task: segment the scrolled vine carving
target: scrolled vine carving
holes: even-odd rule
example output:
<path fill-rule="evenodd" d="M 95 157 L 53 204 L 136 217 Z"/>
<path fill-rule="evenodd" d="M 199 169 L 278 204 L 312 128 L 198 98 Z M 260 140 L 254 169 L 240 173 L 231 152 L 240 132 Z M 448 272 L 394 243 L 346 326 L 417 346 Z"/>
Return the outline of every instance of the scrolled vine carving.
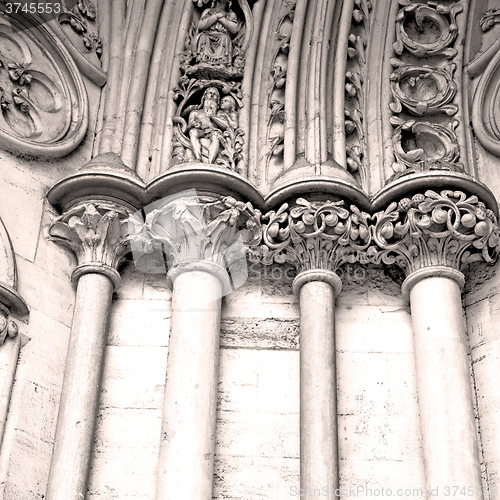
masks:
<path fill-rule="evenodd" d="M 300 197 L 293 208 L 289 208 L 288 204 L 284 204 L 277 212 L 271 211 L 263 216 L 263 220 L 268 221 L 262 228 L 263 239 L 262 252 L 262 260 L 265 265 L 288 262 L 294 265 L 298 273 L 308 270 L 323 269 L 334 271 L 345 262 L 354 262 L 363 258 L 373 252 L 369 249 L 371 241 L 371 236 L 369 228 L 369 215 L 353 205 L 348 209 L 344 207 L 344 201 L 310 202 Z"/>
<path fill-rule="evenodd" d="M 397 126 L 393 134 L 393 143 L 394 151 L 397 161 L 393 166 L 397 176 L 413 173 L 418 171 L 439 170 L 463 171 L 462 166 L 456 161 L 461 157 L 457 138 L 454 132 L 457 122 L 452 123 L 445 126 L 428 122 L 420 122 L 413 120 L 404 121 L 398 117 L 392 117 L 390 122 Z"/>
<path fill-rule="evenodd" d="M 404 49 L 418 57 L 433 55 L 443 55 L 450 59 L 456 56 L 457 50 L 451 47 L 457 36 L 458 32 L 456 17 L 463 9 L 463 5 L 457 4 L 450 6 L 443 5 L 429 0 L 426 4 L 414 3 L 410 0 L 399 0 L 399 4 L 404 6 L 399 12 L 396 19 L 396 35 L 397 39 L 393 46 L 396 54 L 401 55 Z"/>
<path fill-rule="evenodd" d="M 0 146 L 14 153 L 37 157 L 51 158 L 64 156 L 74 149 L 82 140 L 87 130 L 88 114 L 87 96 L 82 79 L 70 56 L 48 28 L 41 30 L 32 25 L 28 19 L 19 15 L 6 16 L 0 7 Z"/>
<path fill-rule="evenodd" d="M 77 258 L 78 265 L 104 265 L 116 270 L 123 259 L 130 249 L 129 219 L 131 212 L 115 203 L 86 203 L 75 206 L 58 218 L 49 228 L 49 234 L 52 240 L 73 251 Z"/>
<path fill-rule="evenodd" d="M 458 106 L 451 103 L 457 92 L 457 86 L 453 80 L 453 74 L 456 68 L 456 64 L 450 64 L 444 68 L 425 66 L 406 65 L 396 59 L 391 60 L 392 65 L 397 67 L 390 76 L 391 88 L 394 100 L 389 106 L 394 113 L 402 113 L 403 107 L 413 114 L 419 116 L 440 113 L 445 113 L 450 116 L 457 114 Z"/>
<path fill-rule="evenodd" d="M 469 196 L 459 191 L 444 190 L 439 193 L 429 190 L 424 193 L 418 193 L 409 198 L 403 198 L 398 203 L 394 202 L 384 211 L 374 214 L 373 240 L 381 250 L 373 259 L 376 263 L 381 261 L 389 265 L 397 264 L 408 276 L 419 269 L 434 266 L 446 266 L 459 270 L 467 263 L 483 260 L 491 264 L 497 259 L 500 249 L 500 233 L 495 215 L 475 196 Z"/>
<path fill-rule="evenodd" d="M 489 31 L 494 25 L 500 23 L 500 9 L 489 9 L 485 12 L 481 18 L 480 23 L 482 31 L 485 32 Z"/>

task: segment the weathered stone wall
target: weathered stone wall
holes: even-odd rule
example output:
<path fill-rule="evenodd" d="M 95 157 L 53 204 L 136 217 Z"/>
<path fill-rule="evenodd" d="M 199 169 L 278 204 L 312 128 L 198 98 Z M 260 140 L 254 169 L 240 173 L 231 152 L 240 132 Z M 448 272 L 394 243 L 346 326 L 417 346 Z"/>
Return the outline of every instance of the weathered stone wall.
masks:
<path fill-rule="evenodd" d="M 290 499 L 299 493 L 299 313 L 297 301 L 291 291 L 292 269 L 284 266 L 264 267 L 254 264 L 250 268 L 248 283 L 223 299 L 214 498 Z M 400 293 L 400 287 L 379 268 L 344 267 L 344 289 L 339 297 L 336 318 L 340 467 L 342 488 L 424 488 L 424 482 L 410 317 Z M 91 474 L 89 498 L 150 499 L 154 497 L 162 401 L 165 378 L 169 323 L 170 295 L 163 275 L 138 273 L 133 263 L 128 263 L 123 274 L 123 285 L 114 297 Z M 406 497 L 419 498 L 416 491 Z"/>

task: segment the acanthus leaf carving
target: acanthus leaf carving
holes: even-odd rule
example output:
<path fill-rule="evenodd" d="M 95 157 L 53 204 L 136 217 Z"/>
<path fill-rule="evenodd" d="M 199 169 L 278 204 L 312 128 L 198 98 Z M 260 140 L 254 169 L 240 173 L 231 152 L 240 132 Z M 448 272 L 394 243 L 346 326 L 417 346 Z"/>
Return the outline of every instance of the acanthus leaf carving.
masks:
<path fill-rule="evenodd" d="M 242 202 L 230 197 L 198 196 L 194 194 L 170 200 L 154 209 L 146 217 L 146 229 L 153 244 L 161 244 L 166 257 L 168 267 L 172 268 L 183 263 L 208 261 L 213 262 L 226 269 L 231 269 L 237 261 L 245 259 L 247 250 L 259 245 L 261 237 L 260 212 L 249 203 Z"/>
<path fill-rule="evenodd" d="M 98 202 L 100 203 L 83 203 L 70 209 L 56 220 L 49 228 L 49 235 L 52 240 L 71 250 L 76 256 L 78 265 L 94 265 L 107 266 L 116 270 L 123 259 L 130 249 L 129 219 L 131 215 L 130 210 L 113 203 Z"/>
<path fill-rule="evenodd" d="M 403 198 L 398 203 L 394 202 L 384 211 L 374 214 L 373 239 L 380 250 L 373 258 L 374 262 L 383 262 L 388 265 L 397 264 L 407 276 L 420 269 L 435 266 L 446 266 L 458 270 L 468 263 L 482 260 L 491 264 L 497 259 L 500 251 L 500 233 L 495 215 L 475 196 L 468 196 L 460 191 L 443 190 L 439 193 L 429 190 L 424 193 L 418 193 L 409 198 Z"/>
<path fill-rule="evenodd" d="M 375 249 L 370 249 L 371 239 L 368 214 L 359 210 L 354 204 L 347 209 L 342 201 L 311 202 L 300 197 L 293 208 L 289 208 L 288 204 L 284 204 L 276 211 L 271 211 L 263 216 L 263 220 L 268 221 L 263 227 L 262 263 L 266 264 L 290 262 L 296 269 L 297 273 L 308 270 L 323 269 L 334 271 L 344 263 L 362 260 L 367 255 L 376 253 Z"/>
<path fill-rule="evenodd" d="M 485 32 L 489 31 L 494 25 L 500 23 L 500 9 L 498 8 L 496 9 L 489 9 L 485 12 L 481 18 L 480 23 L 482 31 Z"/>
<path fill-rule="evenodd" d="M 16 322 L 11 319 L 7 313 L 0 309 L 0 347 L 2 346 L 7 338 L 15 338 L 18 333 L 18 326 Z"/>

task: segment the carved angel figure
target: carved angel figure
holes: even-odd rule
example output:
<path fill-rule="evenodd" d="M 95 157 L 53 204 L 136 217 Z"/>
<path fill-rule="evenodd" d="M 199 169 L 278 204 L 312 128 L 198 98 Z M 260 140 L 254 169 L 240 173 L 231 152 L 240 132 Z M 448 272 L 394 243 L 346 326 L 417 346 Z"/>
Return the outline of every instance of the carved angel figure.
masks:
<path fill-rule="evenodd" d="M 233 47 L 231 37 L 237 34 L 239 29 L 237 16 L 231 9 L 231 0 L 213 0 L 211 7 L 207 8 L 202 14 L 198 26 L 198 34 L 195 40 L 197 54 L 196 59 L 198 63 L 205 63 L 211 65 L 231 66 L 233 57 Z"/>

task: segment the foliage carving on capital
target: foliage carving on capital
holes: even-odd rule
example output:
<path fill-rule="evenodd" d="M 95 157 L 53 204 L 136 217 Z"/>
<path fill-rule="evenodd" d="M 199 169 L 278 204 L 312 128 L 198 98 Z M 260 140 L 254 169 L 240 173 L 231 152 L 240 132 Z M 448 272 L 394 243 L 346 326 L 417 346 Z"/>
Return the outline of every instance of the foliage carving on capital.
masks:
<path fill-rule="evenodd" d="M 130 210 L 113 203 L 84 203 L 70 209 L 56 220 L 49 228 L 49 235 L 52 240 L 73 251 L 77 258 L 78 265 L 92 264 L 105 265 L 116 270 L 125 256 L 130 250 L 129 219 L 131 214 Z"/>
<path fill-rule="evenodd" d="M 363 260 L 364 255 L 370 255 L 371 236 L 369 226 L 369 215 L 351 204 L 350 209 L 344 208 L 344 201 L 332 202 L 311 202 L 299 197 L 294 208 L 289 208 L 288 204 L 283 204 L 277 212 L 271 211 L 264 215 L 263 219 L 269 221 L 262 228 L 263 235 L 262 260 L 264 264 L 281 263 L 289 262 L 295 267 L 298 273 L 308 270 L 324 269 L 334 271 L 345 262 L 353 262 Z"/>
<path fill-rule="evenodd" d="M 146 227 L 153 243 L 160 243 L 166 256 L 167 264 L 170 269 L 179 264 L 191 262 L 212 261 L 227 270 L 237 262 L 246 258 L 246 249 L 258 245 L 261 239 L 260 220 L 260 212 L 249 203 L 240 202 L 229 196 L 225 197 L 199 196 L 193 195 L 176 198 L 152 210 L 146 217 Z"/>
<path fill-rule="evenodd" d="M 10 338 L 15 338 L 18 333 L 18 326 L 15 321 L 10 318 L 6 312 L 0 310 L 0 347 L 3 345 L 8 336 Z"/>
<path fill-rule="evenodd" d="M 374 224 L 372 229 L 374 243 L 380 248 L 380 252 L 373 258 L 374 262 L 383 262 L 388 265 L 397 264 L 407 276 L 420 269 L 435 266 L 445 266 L 460 270 L 465 264 L 483 260 L 488 263 L 494 263 L 500 251 L 500 233 L 495 214 L 474 196 L 469 196 L 460 191 L 443 190 L 439 193 L 429 190 L 424 193 L 418 193 L 409 198 L 403 198 L 398 203 L 394 202 L 384 211 L 380 211 L 373 216 Z"/>

